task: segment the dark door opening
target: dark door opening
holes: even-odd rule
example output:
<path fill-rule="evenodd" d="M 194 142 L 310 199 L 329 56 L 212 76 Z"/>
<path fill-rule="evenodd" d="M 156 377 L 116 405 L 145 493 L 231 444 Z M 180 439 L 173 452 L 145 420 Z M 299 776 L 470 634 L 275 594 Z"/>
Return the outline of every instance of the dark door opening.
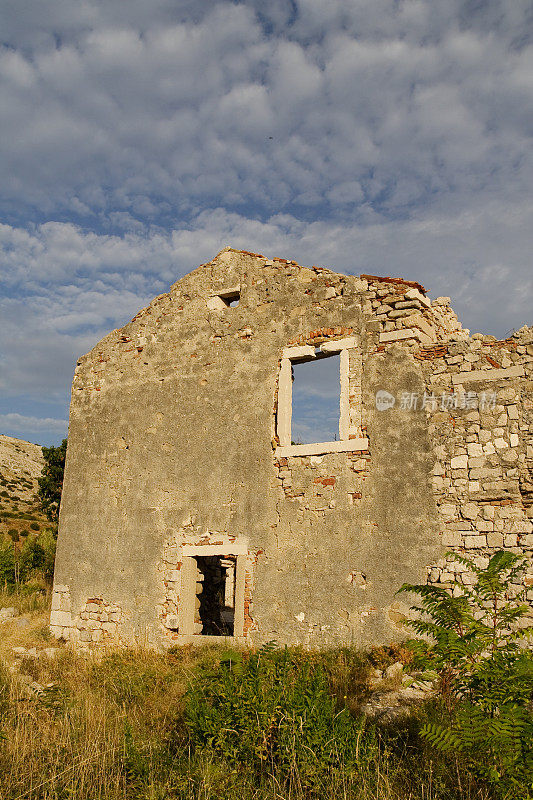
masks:
<path fill-rule="evenodd" d="M 195 559 L 197 567 L 195 612 L 194 621 L 194 630 L 196 634 L 210 636 L 234 636 L 236 556 L 197 556 Z"/>

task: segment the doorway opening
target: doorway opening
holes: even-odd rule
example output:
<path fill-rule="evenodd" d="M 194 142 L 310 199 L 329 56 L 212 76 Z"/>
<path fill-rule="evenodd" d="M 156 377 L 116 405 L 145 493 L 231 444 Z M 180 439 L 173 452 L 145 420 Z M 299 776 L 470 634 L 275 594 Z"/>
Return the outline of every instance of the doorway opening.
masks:
<path fill-rule="evenodd" d="M 193 558 L 196 565 L 196 592 L 194 616 L 194 633 L 198 635 L 213 636 L 233 636 L 235 621 L 236 569 L 237 556 L 197 556 Z"/>

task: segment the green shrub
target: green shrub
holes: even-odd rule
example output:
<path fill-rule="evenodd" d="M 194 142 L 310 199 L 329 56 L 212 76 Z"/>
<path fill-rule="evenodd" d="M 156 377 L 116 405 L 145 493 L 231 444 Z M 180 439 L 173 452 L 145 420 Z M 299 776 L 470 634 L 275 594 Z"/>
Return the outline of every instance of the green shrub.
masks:
<path fill-rule="evenodd" d="M 10 528 L 8 531 L 8 535 L 9 535 L 13 542 L 15 542 L 19 541 L 20 535 L 19 537 L 19 533 L 16 528 L 15 530 L 14 528 Z"/>
<path fill-rule="evenodd" d="M 364 722 L 355 720 L 345 708 L 338 709 L 334 698 L 330 693 L 326 671 L 321 664 L 296 651 L 278 650 L 265 646 L 255 654 L 228 653 L 218 667 L 197 678 L 186 694 L 186 719 L 193 748 L 198 751 L 208 748 L 224 759 L 250 764 L 260 771 L 274 762 L 281 775 L 288 777 L 296 769 L 301 780 L 310 785 L 333 769 L 355 769 L 357 764 L 356 750 L 360 743 Z M 368 746 L 375 745 L 367 736 L 364 741 Z"/>
<path fill-rule="evenodd" d="M 31 530 L 35 531 L 39 531 L 40 529 L 40 527 L 38 523 L 36 522 L 31 522 L 30 527 Z"/>
<path fill-rule="evenodd" d="M 371 666 L 370 660 L 366 654 L 351 647 L 341 647 L 308 655 L 314 660 L 318 659 L 326 672 L 331 694 L 335 697 L 339 707 L 346 705 L 349 710 L 355 714 L 359 713 L 361 705 L 370 694 L 369 682 Z"/>
<path fill-rule="evenodd" d="M 7 586 L 15 584 L 16 574 L 16 570 L 15 553 L 13 544 L 0 540 L 0 586 L 9 585 Z"/>
<path fill-rule="evenodd" d="M 507 798 L 522 800 L 533 793 L 533 716 L 530 705 L 533 694 L 533 655 L 520 646 L 520 641 L 532 632 L 533 628 L 523 623 L 530 608 L 524 603 L 525 591 L 513 596 L 514 588 L 526 562 L 510 552 L 499 551 L 491 558 L 487 567 L 482 568 L 466 558 L 450 553 L 477 577 L 471 589 L 454 580 L 452 596 L 444 587 L 405 584 L 399 591 L 417 593 L 421 598 L 421 605 L 411 607 L 422 616 L 408 624 L 419 634 L 430 640 L 413 642 L 416 665 L 437 671 L 440 681 L 440 698 L 444 713 L 442 721 L 425 724 L 420 733 L 430 745 L 443 753 L 453 753 L 467 763 L 472 772 L 486 780 Z"/>
<path fill-rule="evenodd" d="M 36 573 L 41 573 L 48 582 L 53 579 L 55 555 L 56 544 L 56 540 L 51 530 L 45 530 L 36 536 L 34 535 L 30 537 L 28 532 L 26 532 L 28 537 L 21 548 L 19 556 L 19 561 L 20 577 L 21 581 L 27 580 Z"/>

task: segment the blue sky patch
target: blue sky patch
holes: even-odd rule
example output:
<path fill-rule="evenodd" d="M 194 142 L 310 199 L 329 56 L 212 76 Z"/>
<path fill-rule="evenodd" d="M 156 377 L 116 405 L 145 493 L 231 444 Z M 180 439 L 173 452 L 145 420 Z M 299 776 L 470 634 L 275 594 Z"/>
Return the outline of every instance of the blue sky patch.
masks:
<path fill-rule="evenodd" d="M 3 132 L 0 138 L 0 432 L 48 444 L 60 441 L 65 432 L 71 381 L 76 359 L 111 329 L 123 325 L 156 295 L 226 245 L 329 267 L 340 272 L 394 275 L 421 281 L 433 297 L 448 294 L 465 327 L 502 336 L 532 320 L 533 165 L 531 95 L 533 25 L 530 4 L 507 0 L 452 0 L 438 4 L 425 0 L 242 0 L 150 0 L 85 0 L 42 0 L 38 3 L 4 3 L 0 16 L 0 106 Z"/>

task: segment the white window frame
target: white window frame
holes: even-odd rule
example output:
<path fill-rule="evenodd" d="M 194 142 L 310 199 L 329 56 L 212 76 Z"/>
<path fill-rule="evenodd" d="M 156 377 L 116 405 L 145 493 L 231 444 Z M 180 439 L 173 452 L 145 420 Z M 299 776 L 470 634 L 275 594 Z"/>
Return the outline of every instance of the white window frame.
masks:
<path fill-rule="evenodd" d="M 347 337 L 342 339 L 324 342 L 318 349 L 325 354 L 340 354 L 340 394 L 339 439 L 335 441 L 292 445 L 292 364 L 317 358 L 316 348 L 311 345 L 284 348 L 282 355 L 278 387 L 277 422 L 277 433 L 279 444 L 276 449 L 276 457 L 295 456 L 306 456 L 337 452 L 351 452 L 368 449 L 368 438 L 350 438 L 349 362 L 349 350 L 357 347 L 356 337 Z"/>

